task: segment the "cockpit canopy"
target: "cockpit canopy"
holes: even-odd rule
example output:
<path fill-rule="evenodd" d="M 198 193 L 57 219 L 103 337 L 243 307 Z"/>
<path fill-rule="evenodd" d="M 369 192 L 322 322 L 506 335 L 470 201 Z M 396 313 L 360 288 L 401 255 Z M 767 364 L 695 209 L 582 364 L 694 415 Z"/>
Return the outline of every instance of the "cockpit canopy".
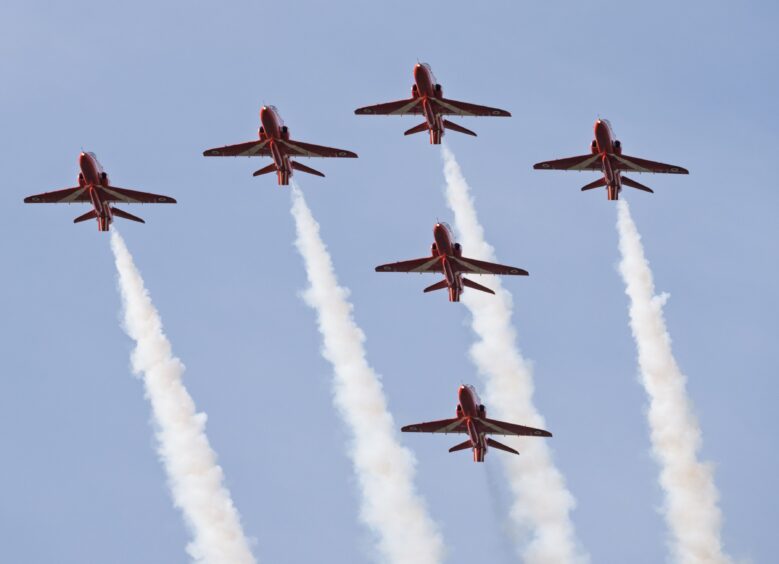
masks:
<path fill-rule="evenodd" d="M 469 389 L 473 396 L 473 398 L 476 404 L 478 405 L 482 404 L 479 396 L 474 386 L 468 384 L 464 384 L 465 387 Z"/>
<path fill-rule="evenodd" d="M 425 67 L 430 74 L 431 78 L 432 78 L 434 83 L 437 83 L 437 81 L 431 67 L 428 63 L 419 63 L 424 67 Z"/>

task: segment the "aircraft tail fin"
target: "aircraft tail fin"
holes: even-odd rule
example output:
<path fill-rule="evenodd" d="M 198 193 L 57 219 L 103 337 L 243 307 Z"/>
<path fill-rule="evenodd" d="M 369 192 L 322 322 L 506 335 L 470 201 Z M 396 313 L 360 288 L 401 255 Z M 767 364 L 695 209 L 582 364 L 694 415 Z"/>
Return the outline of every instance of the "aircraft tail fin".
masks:
<path fill-rule="evenodd" d="M 605 176 L 586 185 L 581 188 L 581 191 L 585 191 L 600 187 L 606 186 L 606 181 Z"/>
<path fill-rule="evenodd" d="M 472 447 L 472 444 L 470 440 L 467 440 L 454 446 L 449 449 L 449 453 L 454 452 L 466 449 Z"/>
<path fill-rule="evenodd" d="M 141 223 L 146 223 L 142 218 L 136 216 L 117 208 L 112 207 L 111 211 L 114 216 L 133 221 Z"/>
<path fill-rule="evenodd" d="M 96 219 L 97 215 L 94 209 L 90 211 L 80 216 L 79 216 L 73 220 L 73 223 L 78 223 L 86 221 L 92 219 Z"/>
<path fill-rule="evenodd" d="M 463 277 L 462 281 L 464 286 L 477 290 L 488 293 L 493 294 L 496 292 L 488 288 L 470 280 Z"/>
<path fill-rule="evenodd" d="M 454 131 L 473 136 L 477 136 L 478 135 L 474 132 L 459 125 L 448 120 L 443 120 L 443 124 L 445 128 Z"/>
<path fill-rule="evenodd" d="M 322 177 L 326 176 L 324 174 L 312 168 L 306 166 L 298 162 L 294 161 L 290 161 L 291 167 L 295 170 L 313 175 Z"/>
<path fill-rule="evenodd" d="M 496 441 L 490 438 L 487 438 L 487 444 L 492 447 L 511 453 L 519 455 L 519 452 L 514 449 Z"/>
<path fill-rule="evenodd" d="M 424 122 L 404 132 L 404 135 L 409 135 L 423 132 L 428 130 L 429 128 L 427 122 Z"/>
<path fill-rule="evenodd" d="M 253 176 L 258 176 L 270 173 L 276 171 L 276 168 L 275 163 L 271 163 L 271 164 L 258 170 L 253 173 Z"/>
<path fill-rule="evenodd" d="M 652 189 L 629 178 L 623 175 L 621 178 L 623 185 L 650 193 L 654 193 Z"/>
<path fill-rule="evenodd" d="M 426 293 L 432 291 L 441 290 L 447 288 L 448 286 L 446 279 L 444 279 L 440 281 L 430 286 L 429 286 L 422 291 Z"/>

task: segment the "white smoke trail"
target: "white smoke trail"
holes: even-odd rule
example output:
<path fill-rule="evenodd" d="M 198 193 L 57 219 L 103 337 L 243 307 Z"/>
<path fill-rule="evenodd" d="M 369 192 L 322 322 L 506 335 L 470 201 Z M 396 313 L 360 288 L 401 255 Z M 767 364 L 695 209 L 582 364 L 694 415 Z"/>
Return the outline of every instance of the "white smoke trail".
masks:
<path fill-rule="evenodd" d="M 339 286 L 330 256 L 319 234 L 319 227 L 297 186 L 292 187 L 292 210 L 297 232 L 296 246 L 304 261 L 310 288 L 304 293 L 305 301 L 317 311 L 319 329 L 323 339 L 323 355 L 334 367 L 333 391 L 335 403 L 352 436 L 350 454 L 362 493 L 361 518 L 379 536 L 379 546 L 383 561 L 400 564 L 430 564 L 443 560 L 443 542 L 437 528 L 427 513 L 425 505 L 416 492 L 413 484 L 415 460 L 412 454 L 398 443 L 394 422 L 387 406 L 380 379 L 368 363 L 363 345 L 365 336 L 353 319 L 348 290 Z"/>
<path fill-rule="evenodd" d="M 562 474 L 554 465 L 548 445 L 543 439 L 522 440 L 521 456 L 501 456 L 514 497 L 510 515 L 518 536 L 531 538 L 520 549 L 524 561 L 529 564 L 558 564 L 588 562 L 588 558 L 579 548 L 570 514 L 575 506 L 575 500 L 567 488 Z M 496 296 L 469 290 L 463 292 L 462 300 L 472 314 L 472 328 L 480 339 L 470 348 L 470 354 L 482 376 L 486 379 L 485 397 L 488 410 L 497 418 L 521 424 L 544 428 L 545 423 L 532 401 L 534 389 L 530 364 L 523 358 L 517 343 L 517 335 L 511 321 L 513 310 L 512 296 L 503 287 L 498 277 L 490 282 Z M 455 224 L 464 253 L 474 258 L 495 261 L 494 249 L 485 241 L 483 229 L 478 219 L 468 185 L 453 154 L 446 146 L 442 146 L 447 201 L 455 216 Z"/>
<path fill-rule="evenodd" d="M 700 462 L 697 457 L 701 444 L 701 432 L 686 393 L 686 378 L 675 361 L 663 314 L 663 306 L 667 300 L 668 294 L 656 296 L 652 273 L 644 252 L 640 236 L 631 217 L 628 204 L 622 199 L 618 203 L 618 216 L 619 246 L 622 258 L 619 267 L 630 301 L 630 324 L 637 348 L 641 379 L 650 399 L 648 414 L 653 452 L 661 468 L 659 480 L 665 495 L 664 515 L 671 532 L 671 548 L 676 561 L 682 564 L 719 564 L 731 561 L 723 552 L 720 536 L 721 516 L 717 503 L 718 495 L 710 464 Z"/>
<path fill-rule="evenodd" d="M 124 313 L 124 330 L 137 343 L 132 355 L 133 372 L 142 374 L 147 396 L 151 404 L 159 443 L 158 451 L 165 468 L 175 505 L 181 509 L 194 538 L 186 550 L 195 562 L 206 564 L 247 564 L 255 562 L 240 524 L 240 518 L 227 489 L 223 484 L 223 473 L 205 434 L 206 414 L 197 412 L 193 400 L 182 383 L 183 363 L 173 355 L 170 342 L 163 333 L 161 321 L 132 257 L 120 235 L 114 230 L 111 236 L 111 244 L 118 273 Z"/>

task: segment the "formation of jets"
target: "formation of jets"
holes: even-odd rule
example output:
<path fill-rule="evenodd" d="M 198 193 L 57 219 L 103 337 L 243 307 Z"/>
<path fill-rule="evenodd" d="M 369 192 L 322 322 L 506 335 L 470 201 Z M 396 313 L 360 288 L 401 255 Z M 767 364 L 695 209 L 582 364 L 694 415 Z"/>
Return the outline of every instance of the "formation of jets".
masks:
<path fill-rule="evenodd" d="M 323 173 L 293 160 L 301 157 L 358 158 L 352 151 L 297 141 L 290 137 L 290 132 L 274 106 L 265 105 L 260 108 L 258 139 L 205 150 L 202 154 L 207 157 L 271 157 L 272 163 L 254 172 L 254 177 L 276 172 L 278 185 L 288 185 L 294 170 L 322 177 Z M 415 65 L 411 98 L 355 109 L 356 115 L 420 115 L 425 119 L 422 123 L 407 130 L 405 136 L 428 131 L 431 144 L 439 145 L 446 129 L 474 136 L 474 132 L 448 120 L 443 116 L 472 116 L 511 117 L 508 111 L 446 98 L 429 65 L 420 62 Z M 598 119 L 595 123 L 593 139 L 589 154 L 537 163 L 534 169 L 555 170 L 595 171 L 602 173 L 602 177 L 582 187 L 582 191 L 606 187 L 608 200 L 617 200 L 623 186 L 653 193 L 652 189 L 628 177 L 622 173 L 655 173 L 688 174 L 687 170 L 681 167 L 625 155 L 607 119 Z M 115 203 L 177 203 L 172 197 L 113 186 L 93 152 L 80 152 L 78 186 L 26 197 L 24 203 L 90 203 L 93 209 L 74 219 L 74 224 L 95 218 L 99 231 L 108 231 L 115 216 L 144 224 L 143 219 L 115 207 Z M 443 275 L 443 279 L 425 288 L 424 293 L 448 288 L 449 302 L 458 302 L 465 287 L 493 294 L 492 290 L 463 276 L 472 274 L 511 275 L 529 275 L 525 269 L 464 257 L 447 224 L 438 221 L 433 230 L 431 256 L 376 266 L 376 272 L 435 273 Z M 502 435 L 552 437 L 548 431 L 487 418 L 485 409 L 472 385 L 462 385 L 458 392 L 458 404 L 455 418 L 404 426 L 402 432 L 465 433 L 469 439 L 453 447 L 450 452 L 472 448 L 474 461 L 483 462 L 488 446 L 518 455 L 517 450 L 493 440 L 486 435 Z"/>

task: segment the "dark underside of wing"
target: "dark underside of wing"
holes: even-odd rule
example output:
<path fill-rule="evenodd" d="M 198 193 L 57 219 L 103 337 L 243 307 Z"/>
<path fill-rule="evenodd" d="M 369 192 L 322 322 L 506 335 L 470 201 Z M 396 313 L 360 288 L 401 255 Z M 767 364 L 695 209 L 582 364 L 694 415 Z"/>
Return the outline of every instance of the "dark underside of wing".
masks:
<path fill-rule="evenodd" d="M 415 259 L 386 264 L 378 266 L 374 269 L 378 272 L 388 272 L 421 273 L 434 272 L 438 273 L 442 272 L 441 257 L 424 257 L 426 258 Z"/>
<path fill-rule="evenodd" d="M 626 155 L 615 155 L 612 155 L 612 161 L 617 169 L 625 171 L 652 173 L 689 174 L 688 169 L 674 165 L 642 159 Z"/>
<path fill-rule="evenodd" d="M 434 104 L 439 114 L 444 115 L 450 115 L 478 117 L 510 117 L 511 115 L 508 111 L 496 108 L 443 98 L 435 98 L 431 100 Z"/>
<path fill-rule="evenodd" d="M 33 195 L 25 198 L 23 203 L 77 203 L 90 201 L 89 193 L 86 187 L 73 187 L 60 190 Z"/>
<path fill-rule="evenodd" d="M 486 434 L 500 435 L 529 436 L 533 436 L 552 437 L 551 433 L 545 430 L 510 423 L 487 418 L 482 418 L 478 420 L 479 429 Z"/>
<path fill-rule="evenodd" d="M 423 112 L 421 103 L 421 98 L 406 99 L 363 107 L 355 110 L 355 114 L 360 115 L 421 115 Z"/>
<path fill-rule="evenodd" d="M 205 156 L 218 156 L 223 157 L 230 156 L 234 157 L 241 156 L 272 156 L 268 148 L 267 149 L 268 139 L 263 140 L 258 140 L 220 147 L 208 149 L 202 153 Z"/>
<path fill-rule="evenodd" d="M 358 158 L 357 154 L 351 151 L 292 140 L 283 140 L 279 142 L 290 156 L 305 157 L 336 158 Z"/>
<path fill-rule="evenodd" d="M 176 203 L 175 199 L 168 196 L 144 192 L 112 186 L 99 188 L 103 201 L 112 202 L 135 203 Z"/>
<path fill-rule="evenodd" d="M 401 431 L 406 432 L 443 433 L 463 433 L 467 432 L 463 418 L 454 418 L 428 422 L 419 423 L 405 426 L 401 428 Z"/>
<path fill-rule="evenodd" d="M 463 257 L 453 257 L 453 259 L 459 266 L 463 272 L 478 274 L 511 275 L 529 275 L 526 270 L 519 268 L 500 264 Z"/>
<path fill-rule="evenodd" d="M 594 171 L 603 171 L 601 154 L 588 154 L 537 163 L 532 168 L 542 170 L 572 170 L 583 171 L 587 170 Z"/>

